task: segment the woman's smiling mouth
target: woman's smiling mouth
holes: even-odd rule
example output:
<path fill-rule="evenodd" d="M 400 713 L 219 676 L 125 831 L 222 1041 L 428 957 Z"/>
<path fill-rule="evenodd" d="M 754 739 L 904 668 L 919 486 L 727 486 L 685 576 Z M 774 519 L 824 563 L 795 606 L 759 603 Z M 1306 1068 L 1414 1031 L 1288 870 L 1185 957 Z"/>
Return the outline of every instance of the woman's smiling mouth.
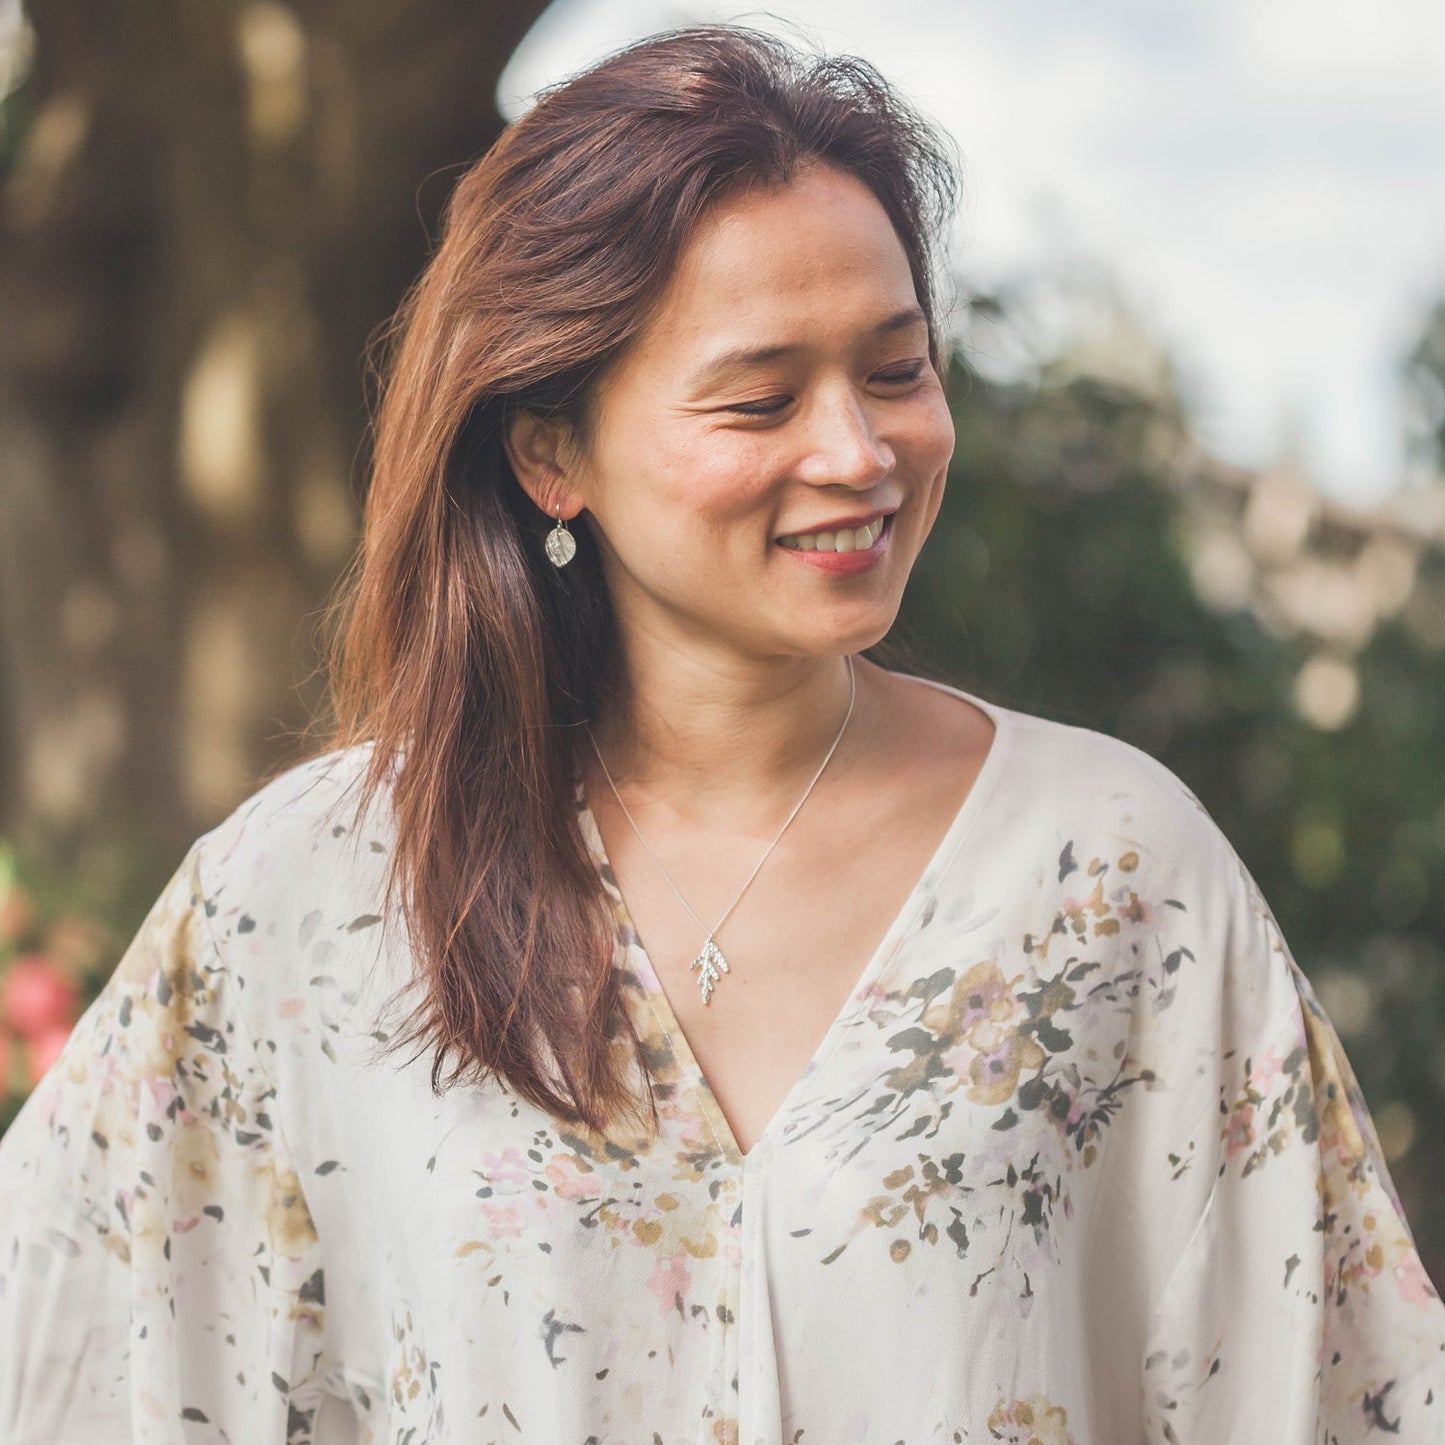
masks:
<path fill-rule="evenodd" d="M 826 530 L 803 534 L 790 534 L 777 539 L 777 545 L 800 560 L 828 571 L 849 574 L 867 569 L 876 563 L 886 551 L 891 531 L 891 513 L 860 527 Z"/>
<path fill-rule="evenodd" d="M 791 550 L 845 553 L 855 551 L 865 551 L 874 546 L 884 531 L 892 514 L 880 514 L 869 522 L 853 527 L 830 527 L 807 533 L 788 534 L 777 539 L 779 545 Z"/>

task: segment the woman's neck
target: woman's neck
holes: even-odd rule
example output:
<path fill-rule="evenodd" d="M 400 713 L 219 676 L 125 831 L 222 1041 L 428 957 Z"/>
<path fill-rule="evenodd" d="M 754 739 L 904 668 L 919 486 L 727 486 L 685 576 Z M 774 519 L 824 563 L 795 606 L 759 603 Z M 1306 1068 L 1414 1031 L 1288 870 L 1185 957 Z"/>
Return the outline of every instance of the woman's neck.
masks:
<path fill-rule="evenodd" d="M 676 654 L 648 656 L 645 649 L 628 658 L 628 685 L 624 695 L 625 717 L 603 717 L 592 731 L 610 774 L 630 808 L 657 806 L 677 817 L 747 830 L 781 809 L 783 816 L 813 777 L 838 734 L 848 710 L 850 685 L 846 658 L 783 658 L 762 662 Z M 856 656 L 857 695 L 848 727 L 829 768 L 844 766 L 866 718 L 876 667 Z"/>

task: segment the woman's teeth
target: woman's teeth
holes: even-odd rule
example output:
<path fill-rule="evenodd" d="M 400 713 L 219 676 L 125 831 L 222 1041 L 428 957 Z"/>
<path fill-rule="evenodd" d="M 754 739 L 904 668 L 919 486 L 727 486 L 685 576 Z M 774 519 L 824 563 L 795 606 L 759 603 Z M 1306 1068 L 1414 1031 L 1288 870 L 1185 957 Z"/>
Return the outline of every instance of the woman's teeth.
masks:
<path fill-rule="evenodd" d="M 835 531 L 826 531 L 809 534 L 794 534 L 779 538 L 780 545 L 797 550 L 809 550 L 845 552 L 870 549 L 884 529 L 886 516 L 865 527 Z"/>

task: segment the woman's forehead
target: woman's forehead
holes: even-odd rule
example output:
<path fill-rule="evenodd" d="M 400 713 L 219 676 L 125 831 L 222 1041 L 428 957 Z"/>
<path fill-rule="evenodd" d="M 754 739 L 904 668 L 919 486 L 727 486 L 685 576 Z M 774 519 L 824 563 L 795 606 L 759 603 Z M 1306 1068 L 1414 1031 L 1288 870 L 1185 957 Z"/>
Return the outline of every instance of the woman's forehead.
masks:
<path fill-rule="evenodd" d="M 688 373 L 715 373 L 777 359 L 802 342 L 798 331 L 845 330 L 861 334 L 902 329 L 909 319 L 925 324 L 906 253 L 887 214 L 868 188 L 851 176 L 834 173 L 826 178 L 802 177 L 786 186 L 750 191 L 722 203 L 698 224 L 638 339 L 640 351 L 686 352 L 692 360 Z"/>

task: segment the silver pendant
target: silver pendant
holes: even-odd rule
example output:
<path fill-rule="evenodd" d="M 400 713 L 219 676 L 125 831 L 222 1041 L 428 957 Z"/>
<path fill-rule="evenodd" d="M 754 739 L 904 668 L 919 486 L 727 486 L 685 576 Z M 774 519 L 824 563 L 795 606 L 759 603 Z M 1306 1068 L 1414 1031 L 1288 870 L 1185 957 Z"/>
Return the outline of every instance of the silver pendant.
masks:
<path fill-rule="evenodd" d="M 728 962 L 710 936 L 700 953 L 690 966 L 690 970 L 700 968 L 699 981 L 703 1001 L 705 1005 L 710 1004 L 710 997 L 721 974 L 730 971 Z"/>
<path fill-rule="evenodd" d="M 548 558 L 554 566 L 559 568 L 566 565 L 575 555 L 576 543 L 574 536 L 562 523 L 559 519 L 555 527 L 546 535 L 545 548 Z"/>

